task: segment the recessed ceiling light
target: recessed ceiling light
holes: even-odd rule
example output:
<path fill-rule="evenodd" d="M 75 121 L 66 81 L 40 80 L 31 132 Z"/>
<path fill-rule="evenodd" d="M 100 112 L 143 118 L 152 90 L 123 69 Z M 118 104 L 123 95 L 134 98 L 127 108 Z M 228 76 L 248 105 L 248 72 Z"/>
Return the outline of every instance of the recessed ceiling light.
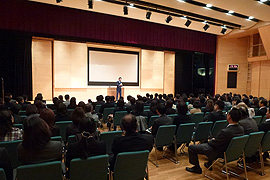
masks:
<path fill-rule="evenodd" d="M 207 21 L 206 20 L 201 23 L 206 24 L 207 24 Z"/>
<path fill-rule="evenodd" d="M 257 1 L 262 4 L 265 2 L 267 2 L 267 0 L 259 0 L 261 1 Z"/>
<path fill-rule="evenodd" d="M 213 6 L 210 4 L 206 4 L 206 7 L 211 8 Z"/>
<path fill-rule="evenodd" d="M 129 4 L 130 9 L 131 8 L 134 8 L 134 4 Z"/>
<path fill-rule="evenodd" d="M 184 3 L 186 1 L 184 0 L 178 0 L 176 1 Z"/>
<path fill-rule="evenodd" d="M 184 16 L 182 17 L 181 18 L 181 19 L 185 19 L 186 21 L 187 17 L 188 16 Z"/>
<path fill-rule="evenodd" d="M 249 16 L 246 20 L 250 21 L 254 19 L 254 17 L 253 16 Z"/>
<path fill-rule="evenodd" d="M 235 11 L 229 10 L 227 14 L 226 12 L 226 14 L 231 16 L 234 12 Z"/>

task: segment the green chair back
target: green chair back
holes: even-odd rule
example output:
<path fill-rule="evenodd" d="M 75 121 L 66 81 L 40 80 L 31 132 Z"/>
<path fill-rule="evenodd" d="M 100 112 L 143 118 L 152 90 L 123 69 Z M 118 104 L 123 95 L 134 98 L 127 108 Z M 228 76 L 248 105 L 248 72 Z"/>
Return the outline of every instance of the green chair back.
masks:
<path fill-rule="evenodd" d="M 188 143 L 192 140 L 193 133 L 195 125 L 195 123 L 186 123 L 184 124 L 180 124 L 177 131 L 176 136 L 176 140 L 177 144 Z"/>
<path fill-rule="evenodd" d="M 70 180 L 107 180 L 108 170 L 108 155 L 102 155 L 98 156 L 89 157 L 86 159 L 82 159 L 78 158 L 71 160 L 70 167 Z"/>
<path fill-rule="evenodd" d="M 114 126 L 120 126 L 121 124 L 121 119 L 127 114 L 129 113 L 126 111 L 116 111 L 114 117 Z"/>
<path fill-rule="evenodd" d="M 18 114 L 19 116 L 26 115 L 26 111 L 24 110 L 22 110 L 18 112 Z"/>
<path fill-rule="evenodd" d="M 0 180 L 6 180 L 6 177 L 4 169 L 0 168 Z"/>
<path fill-rule="evenodd" d="M 55 141 L 59 141 L 62 142 L 62 137 L 60 136 L 53 136 L 52 135 L 51 140 Z"/>
<path fill-rule="evenodd" d="M 176 129 L 176 125 L 162 125 L 164 126 L 160 126 L 157 132 L 155 139 L 155 143 L 156 147 L 160 147 L 165 146 L 172 144 L 173 144 L 174 140 L 174 137 Z"/>
<path fill-rule="evenodd" d="M 148 123 L 148 128 L 152 126 L 154 123 L 154 121 L 160 117 L 159 115 L 153 115 L 155 116 L 151 116 Z"/>
<path fill-rule="evenodd" d="M 11 161 L 12 167 L 13 169 L 19 167 L 17 166 L 21 165 L 20 161 L 18 159 L 17 147 L 20 142 L 22 142 L 21 140 L 17 140 L 15 141 L 10 141 L 0 142 L 0 147 L 5 147 L 8 153 L 9 157 Z"/>
<path fill-rule="evenodd" d="M 106 146 L 106 153 L 108 154 L 112 154 L 111 149 L 113 141 L 115 137 L 116 136 L 120 136 L 122 135 L 122 131 L 110 131 L 108 132 L 104 132 L 100 134 L 100 140 L 103 140 L 105 142 Z"/>
<path fill-rule="evenodd" d="M 176 116 L 177 118 L 178 114 L 170 114 L 166 116 L 173 118 L 172 119 L 174 120 Z"/>
<path fill-rule="evenodd" d="M 262 116 L 255 116 L 252 118 L 256 121 L 257 125 L 259 125 L 262 119 Z"/>
<path fill-rule="evenodd" d="M 21 129 L 23 129 L 23 124 L 13 124 L 13 127 Z"/>
<path fill-rule="evenodd" d="M 68 125 L 72 124 L 72 121 L 59 121 L 55 123 L 59 128 L 60 130 L 60 135 L 65 142 L 66 140 L 66 129 Z"/>
<path fill-rule="evenodd" d="M 204 116 L 206 116 L 211 112 L 206 112 Z"/>
<path fill-rule="evenodd" d="M 263 139 L 261 143 L 262 148 L 262 152 L 266 152 L 270 150 L 270 131 L 268 131 L 263 138 Z"/>
<path fill-rule="evenodd" d="M 254 108 L 255 114 L 257 114 L 259 110 L 259 108 Z"/>
<path fill-rule="evenodd" d="M 144 112 L 146 110 L 150 110 L 150 106 L 144 106 Z"/>
<path fill-rule="evenodd" d="M 144 109 L 144 112 L 150 112 L 150 109 Z"/>
<path fill-rule="evenodd" d="M 74 110 L 75 109 L 67 109 L 68 114 L 71 115 L 72 115 L 72 114 Z"/>
<path fill-rule="evenodd" d="M 250 133 L 249 136 L 248 140 L 244 149 L 245 155 L 247 157 L 249 157 L 257 153 L 255 152 L 258 152 L 259 146 L 259 145 L 261 142 L 264 135 L 264 132 L 260 131 L 262 132 L 258 132 Z"/>
<path fill-rule="evenodd" d="M 201 111 L 203 112 L 204 111 L 206 107 L 201 107 Z"/>
<path fill-rule="evenodd" d="M 207 140 L 209 136 L 209 134 L 211 130 L 213 122 L 200 122 L 198 125 L 194 134 L 193 141 L 200 141 Z"/>
<path fill-rule="evenodd" d="M 96 105 L 95 107 L 95 111 L 97 114 L 100 110 L 102 105 Z"/>
<path fill-rule="evenodd" d="M 197 126 L 198 126 L 199 123 L 203 121 L 202 120 L 204 115 L 204 113 L 200 112 L 202 113 L 196 113 L 191 116 L 191 122 L 196 124 L 194 125 Z"/>
<path fill-rule="evenodd" d="M 227 163 L 237 160 L 238 160 L 242 153 L 244 149 L 249 137 L 248 135 L 243 135 L 245 136 L 241 136 L 232 138 L 232 139 L 228 147 L 227 146 L 226 155 Z"/>
<path fill-rule="evenodd" d="M 221 130 L 225 128 L 226 128 L 226 127 L 228 124 L 227 120 L 218 120 L 220 121 L 216 121 L 213 126 L 211 132 L 211 137 L 216 137 L 217 135 L 220 131 Z"/>
<path fill-rule="evenodd" d="M 144 179 L 144 178 L 146 175 L 146 171 L 148 159 L 149 151 L 145 150 L 147 151 L 141 151 L 129 152 L 119 153 L 117 156 L 114 168 L 113 179 L 116 180 L 135 180 Z"/>
<path fill-rule="evenodd" d="M 72 144 L 72 143 L 76 142 L 76 140 L 75 135 L 72 135 L 68 137 L 68 145 Z"/>
<path fill-rule="evenodd" d="M 113 114 L 115 109 L 114 107 L 110 108 L 104 108 L 103 115 L 103 123 L 107 123 L 107 119 L 109 114 Z"/>
<path fill-rule="evenodd" d="M 260 124 L 265 122 L 266 118 L 266 116 L 263 116 L 261 119 L 261 120 Z"/>
<path fill-rule="evenodd" d="M 63 179 L 62 174 L 62 169 L 61 162 L 59 161 L 54 161 L 52 162 L 41 163 L 39 164 L 27 165 L 19 166 L 17 169 L 17 180 L 61 180 Z"/>

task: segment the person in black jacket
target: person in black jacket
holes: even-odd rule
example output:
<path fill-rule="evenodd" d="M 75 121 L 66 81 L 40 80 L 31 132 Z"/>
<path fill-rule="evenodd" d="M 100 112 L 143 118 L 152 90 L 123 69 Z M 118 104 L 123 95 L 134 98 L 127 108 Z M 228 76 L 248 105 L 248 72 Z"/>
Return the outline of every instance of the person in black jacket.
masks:
<path fill-rule="evenodd" d="M 190 172 L 195 173 L 201 174 L 202 170 L 199 164 L 198 155 L 199 154 L 205 155 L 207 156 L 209 161 L 203 165 L 208 168 L 212 163 L 212 162 L 225 152 L 232 138 L 235 137 L 239 136 L 244 135 L 244 131 L 243 127 L 238 124 L 238 122 L 241 118 L 241 112 L 238 108 L 233 108 L 229 113 L 227 117 L 227 120 L 229 124 L 226 128 L 222 129 L 218 134 L 216 138 L 214 138 L 207 143 L 205 143 L 197 145 L 190 145 L 188 149 L 189 153 L 189 163 L 195 166 L 191 167 L 192 168 L 186 167 L 186 170 Z"/>
<path fill-rule="evenodd" d="M 178 114 L 178 116 L 174 118 L 174 120 L 173 124 L 177 126 L 176 130 L 177 128 L 178 130 L 179 125 L 182 124 L 187 123 L 191 123 L 191 117 L 187 115 L 188 109 L 188 108 L 185 102 L 179 102 L 177 106 Z"/>
<path fill-rule="evenodd" d="M 6 179 L 8 180 L 12 180 L 13 178 L 13 171 L 10 159 L 9 158 L 8 153 L 6 149 L 7 148 L 0 147 L 0 168 L 3 168 L 5 172 L 6 176 Z"/>
<path fill-rule="evenodd" d="M 214 111 L 210 113 L 203 118 L 203 121 L 212 121 L 213 123 L 213 125 L 216 121 L 221 120 L 225 120 L 226 118 L 222 111 L 224 108 L 224 102 L 220 100 L 218 100 L 215 102 Z"/>
<path fill-rule="evenodd" d="M 262 99 L 261 101 L 260 99 L 259 105 L 260 107 L 256 114 L 256 116 L 265 116 L 267 111 L 267 107 L 266 109 L 267 104 L 267 100 L 266 99 Z"/>

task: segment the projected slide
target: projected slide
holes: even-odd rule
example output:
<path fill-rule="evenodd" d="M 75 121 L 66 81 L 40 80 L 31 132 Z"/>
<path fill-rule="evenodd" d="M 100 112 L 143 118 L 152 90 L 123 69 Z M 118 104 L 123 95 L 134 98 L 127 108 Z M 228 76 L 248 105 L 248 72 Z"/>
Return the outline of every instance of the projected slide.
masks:
<path fill-rule="evenodd" d="M 118 79 L 118 77 L 122 77 L 122 81 L 124 86 L 139 86 L 139 52 L 128 51 L 116 50 L 107 49 L 93 48 L 88 48 L 88 85 L 116 86 L 116 82 Z"/>

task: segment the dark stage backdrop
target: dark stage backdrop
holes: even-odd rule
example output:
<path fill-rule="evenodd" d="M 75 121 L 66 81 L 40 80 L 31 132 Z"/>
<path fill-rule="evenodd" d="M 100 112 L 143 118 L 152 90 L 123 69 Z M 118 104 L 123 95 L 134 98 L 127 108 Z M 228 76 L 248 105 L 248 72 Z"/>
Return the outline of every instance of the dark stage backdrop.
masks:
<path fill-rule="evenodd" d="M 13 93 L 13 97 L 20 96 L 24 94 L 28 95 L 29 99 L 32 99 L 32 57 L 31 52 L 32 42 L 32 38 L 31 36 L 20 33 L 0 31 L 0 77 L 4 78 L 4 82 L 5 92 Z M 2 85 L 0 85 L 0 86 L 2 90 Z"/>
<path fill-rule="evenodd" d="M 0 29 L 14 30 L 17 31 L 29 32 L 38 36 L 42 35 L 46 37 L 58 37 L 62 38 L 86 41 L 120 44 L 149 48 L 155 48 L 163 50 L 184 50 L 215 54 L 216 50 L 216 35 L 165 25 L 116 16 L 104 14 L 88 11 L 57 6 L 24 0 L 0 0 L 0 10 L 1 14 L 0 19 Z"/>

